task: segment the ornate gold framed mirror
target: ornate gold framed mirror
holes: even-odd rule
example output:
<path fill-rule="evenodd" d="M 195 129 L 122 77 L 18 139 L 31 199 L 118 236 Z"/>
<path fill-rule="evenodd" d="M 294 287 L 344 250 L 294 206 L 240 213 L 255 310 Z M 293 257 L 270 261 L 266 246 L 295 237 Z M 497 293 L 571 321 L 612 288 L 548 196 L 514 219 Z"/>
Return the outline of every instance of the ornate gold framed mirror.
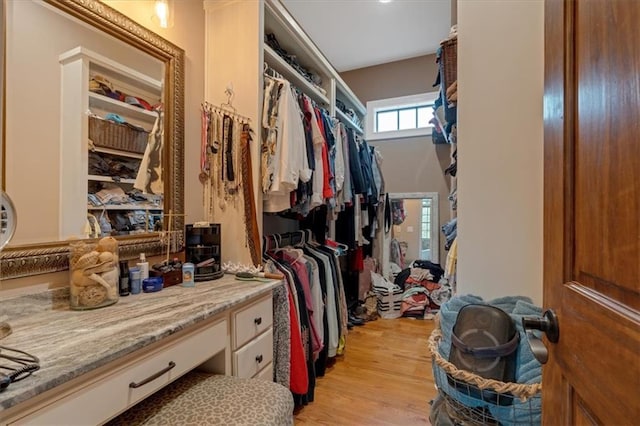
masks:
<path fill-rule="evenodd" d="M 156 227 L 146 227 L 126 235 L 118 234 L 121 258 L 134 258 L 141 252 L 151 255 L 163 253 L 169 247 L 176 252 L 183 247 L 184 204 L 184 51 L 175 45 L 98 0 L 54 0 L 32 1 L 3 0 L 5 43 L 2 167 L 2 187 L 16 203 L 18 227 L 13 241 L 0 252 L 0 280 L 67 270 L 69 237 L 90 238 L 96 234 L 82 233 L 88 222 L 83 220 L 91 210 L 87 195 L 87 151 L 89 120 L 97 103 L 111 102 L 86 91 L 90 80 L 96 80 L 96 72 L 118 69 L 122 91 L 131 92 L 136 84 L 158 91 L 154 102 L 162 107 L 150 109 L 148 115 L 161 143 L 157 162 L 163 179 L 156 181 L 161 197 L 157 198 Z M 118 107 L 118 118 L 145 114 L 136 110 L 141 96 L 128 96 L 127 105 Z M 28 16 L 28 25 L 18 28 L 19 16 Z M 153 117 L 156 109 L 162 110 L 154 124 Z M 144 127 L 133 121 L 128 122 L 129 127 Z M 59 45 L 53 42 L 53 31 L 58 35 Z M 77 35 L 69 29 L 71 24 L 77 26 Z M 28 31 L 29 37 L 20 37 L 20 32 Z M 45 18 L 58 21 L 50 24 Z"/>

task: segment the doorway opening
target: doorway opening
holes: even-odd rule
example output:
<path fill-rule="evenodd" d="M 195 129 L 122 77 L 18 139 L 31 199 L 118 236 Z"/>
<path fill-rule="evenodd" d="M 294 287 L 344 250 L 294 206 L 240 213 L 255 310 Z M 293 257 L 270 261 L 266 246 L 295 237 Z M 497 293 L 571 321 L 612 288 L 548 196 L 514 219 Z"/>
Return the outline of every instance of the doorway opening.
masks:
<path fill-rule="evenodd" d="M 390 262 L 396 263 L 401 269 L 407 267 L 415 260 L 428 260 L 439 264 L 439 237 L 438 192 L 417 192 L 415 193 L 390 193 L 389 197 L 392 208 L 392 218 L 393 224 L 389 244 L 400 247 L 400 259 L 390 251 Z"/>

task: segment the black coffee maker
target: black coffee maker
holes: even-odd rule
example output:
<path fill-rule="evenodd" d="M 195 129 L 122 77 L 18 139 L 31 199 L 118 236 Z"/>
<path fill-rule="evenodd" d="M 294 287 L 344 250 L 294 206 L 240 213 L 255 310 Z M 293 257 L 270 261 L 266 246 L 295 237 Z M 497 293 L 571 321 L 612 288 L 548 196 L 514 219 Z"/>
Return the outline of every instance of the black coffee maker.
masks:
<path fill-rule="evenodd" d="M 212 223 L 186 224 L 186 243 L 185 256 L 186 262 L 193 263 L 195 267 L 194 281 L 204 281 L 217 279 L 222 277 L 224 273 L 221 266 L 221 225 Z"/>

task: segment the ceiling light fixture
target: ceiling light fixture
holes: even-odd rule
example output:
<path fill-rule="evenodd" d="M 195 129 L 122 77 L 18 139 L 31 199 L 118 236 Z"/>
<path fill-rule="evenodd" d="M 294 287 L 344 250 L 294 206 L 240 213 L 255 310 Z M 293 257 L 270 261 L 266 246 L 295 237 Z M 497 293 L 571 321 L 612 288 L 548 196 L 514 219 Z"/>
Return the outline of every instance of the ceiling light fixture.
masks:
<path fill-rule="evenodd" d="M 384 4 L 389 3 L 393 0 L 379 0 L 379 2 Z"/>

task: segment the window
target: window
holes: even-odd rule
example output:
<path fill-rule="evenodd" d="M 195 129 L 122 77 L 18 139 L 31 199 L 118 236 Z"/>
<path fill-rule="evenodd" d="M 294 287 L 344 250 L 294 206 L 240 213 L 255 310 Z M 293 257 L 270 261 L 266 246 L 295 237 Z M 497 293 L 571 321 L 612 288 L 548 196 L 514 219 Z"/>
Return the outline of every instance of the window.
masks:
<path fill-rule="evenodd" d="M 367 121 L 367 140 L 393 139 L 407 137 L 422 136 L 431 134 L 432 125 L 429 121 L 433 115 L 433 105 L 439 94 L 437 92 L 367 102 L 367 117 L 372 118 Z"/>

